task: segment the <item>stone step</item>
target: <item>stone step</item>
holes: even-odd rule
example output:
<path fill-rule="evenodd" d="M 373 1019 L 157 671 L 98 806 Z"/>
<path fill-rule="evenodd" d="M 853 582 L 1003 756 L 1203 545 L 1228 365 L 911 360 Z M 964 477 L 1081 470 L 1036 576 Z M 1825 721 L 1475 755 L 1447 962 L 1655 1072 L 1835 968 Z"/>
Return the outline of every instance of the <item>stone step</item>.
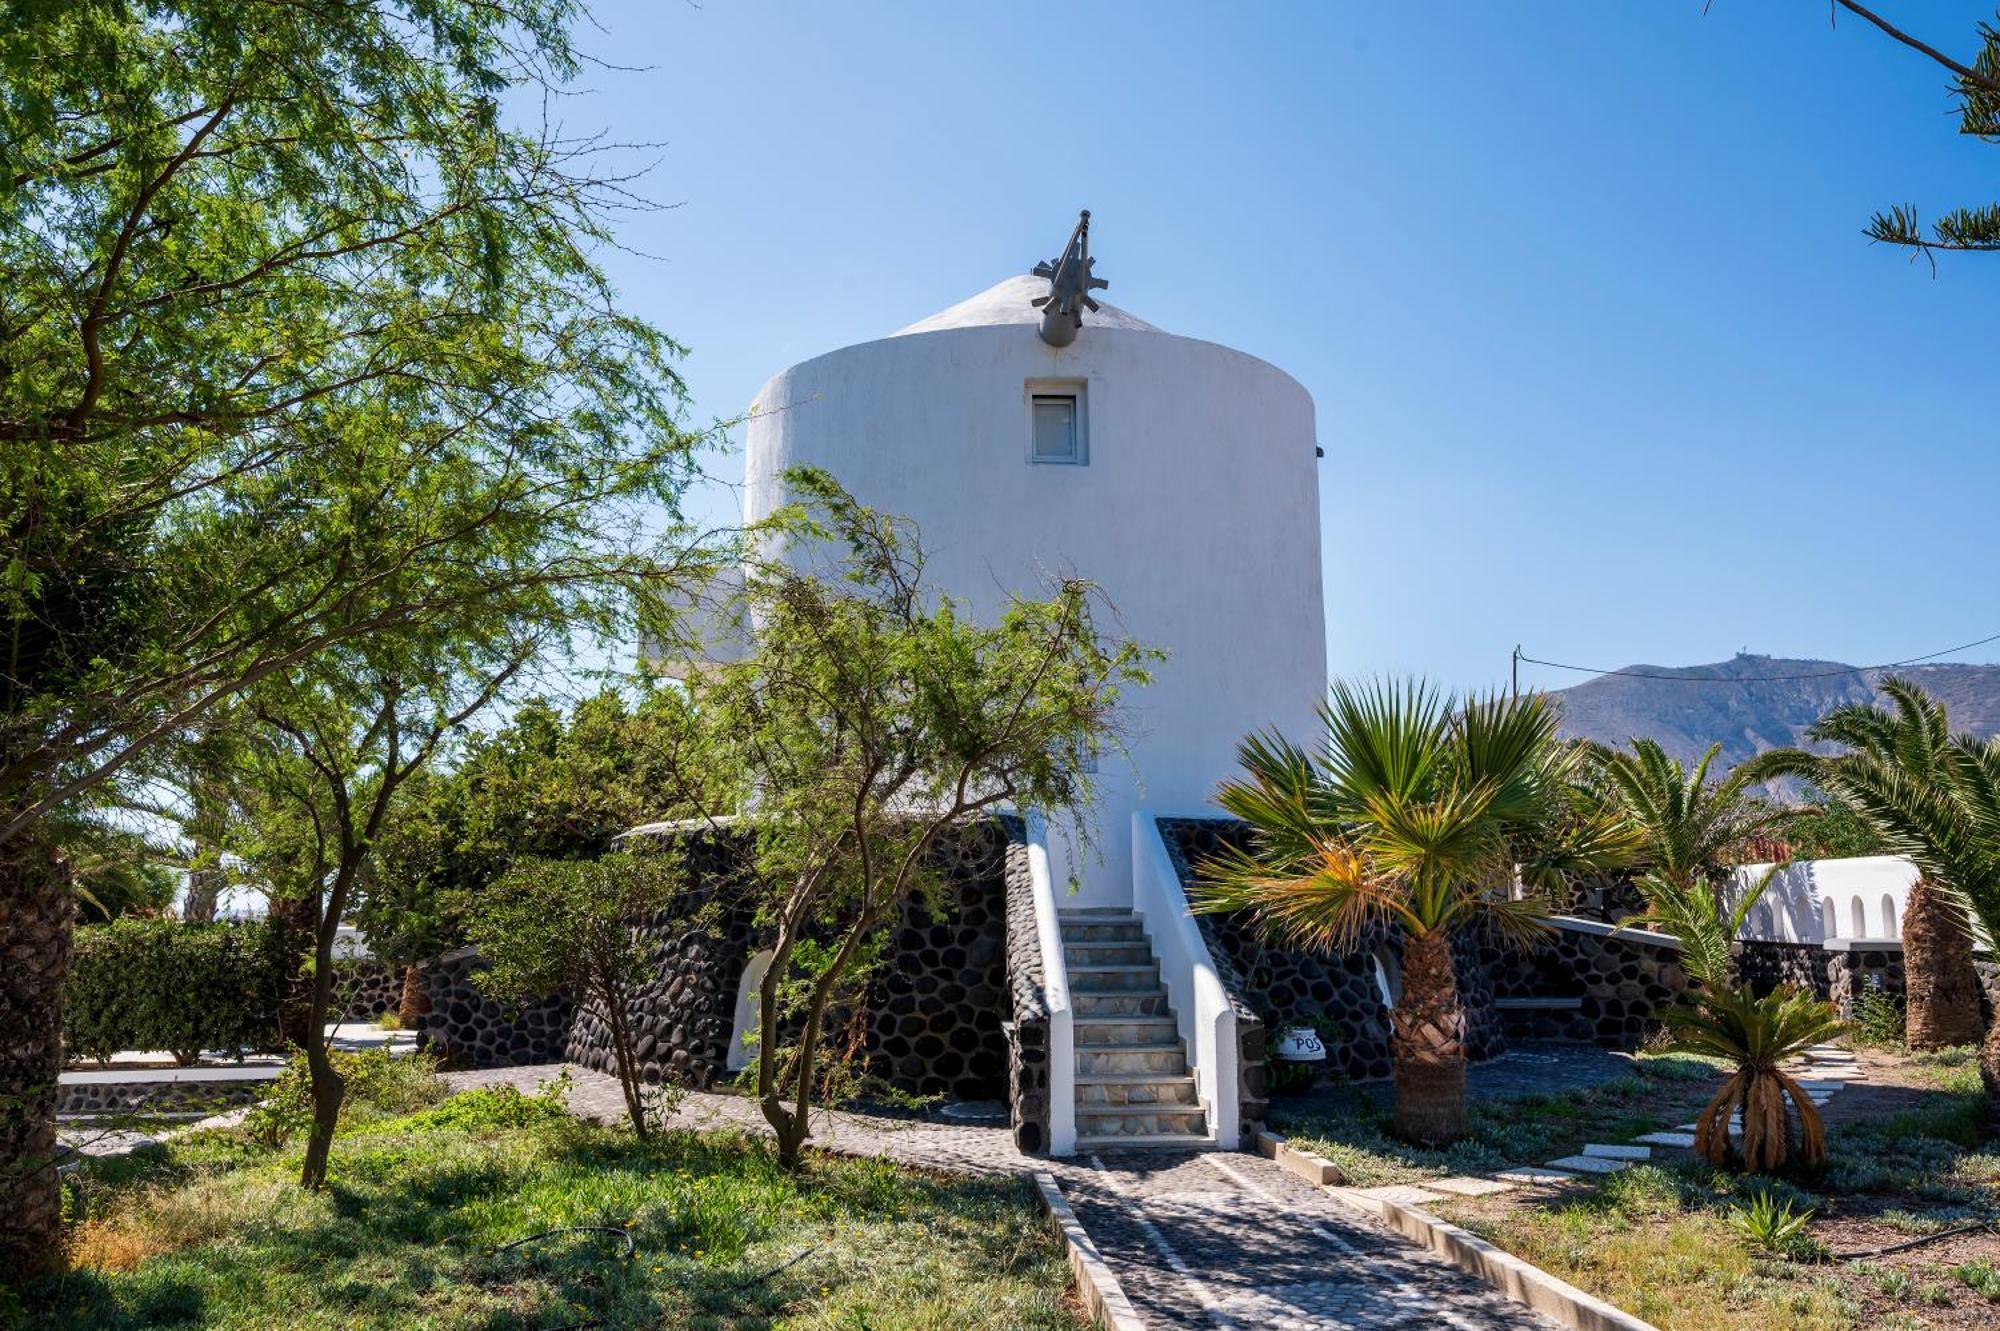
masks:
<path fill-rule="evenodd" d="M 1059 928 L 1064 944 L 1102 942 L 1144 942 L 1146 937 L 1143 925 L 1136 920 L 1116 921 L 1063 922 Z"/>
<path fill-rule="evenodd" d="M 1178 1104 L 1193 1105 L 1198 1104 L 1198 1089 L 1194 1077 L 1146 1073 L 1080 1075 L 1076 1077 L 1076 1104 L 1079 1111 L 1090 1105 Z"/>
<path fill-rule="evenodd" d="M 1188 1075 L 1184 1049 L 1178 1041 L 1170 1042 L 1117 1045 L 1076 1045 L 1075 1050 L 1075 1071 L 1080 1075 L 1140 1073 L 1180 1077 Z"/>
<path fill-rule="evenodd" d="M 1080 1151 L 1102 1151 L 1168 1149 L 1197 1150 L 1214 1147 L 1213 1141 L 1207 1135 L 1157 1133 L 1141 1135 L 1089 1136 L 1079 1135 L 1075 1141 Z"/>
<path fill-rule="evenodd" d="M 1161 987 L 1157 961 L 1146 964 L 1093 964 L 1067 967 L 1073 993 L 1085 993 L 1114 991 L 1153 990 Z"/>
<path fill-rule="evenodd" d="M 1099 1016 L 1130 1015 L 1153 1016 L 1170 1014 L 1165 988 L 1149 990 L 1121 990 L 1072 993 L 1073 1011 L 1077 1020 Z"/>
<path fill-rule="evenodd" d="M 1077 1047 L 1107 1045 L 1174 1043 L 1178 1041 L 1178 1023 L 1174 1018 L 1165 1016 L 1115 1016 L 1074 1017 L 1074 1042 Z"/>
<path fill-rule="evenodd" d="M 1204 1108 L 1200 1105 L 1131 1107 L 1079 1105 L 1076 1110 L 1076 1123 L 1079 1140 L 1170 1135 L 1207 1136 Z"/>
<path fill-rule="evenodd" d="M 1152 962 L 1154 958 L 1150 943 L 1143 938 L 1129 941 L 1102 941 L 1080 942 L 1066 941 L 1063 949 L 1066 968 L 1094 965 L 1142 965 Z"/>

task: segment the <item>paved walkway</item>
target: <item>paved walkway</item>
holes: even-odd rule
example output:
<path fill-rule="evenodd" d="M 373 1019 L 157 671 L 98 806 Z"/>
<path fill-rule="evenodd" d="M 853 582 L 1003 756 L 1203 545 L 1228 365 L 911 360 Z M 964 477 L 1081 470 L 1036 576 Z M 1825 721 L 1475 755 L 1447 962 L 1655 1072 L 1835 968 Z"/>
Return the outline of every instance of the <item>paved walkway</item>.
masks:
<path fill-rule="evenodd" d="M 1234 1153 L 1139 1152 L 1058 1160 L 1022 1155 L 1006 1129 L 879 1117 L 821 1110 L 814 1119 L 814 1145 L 841 1153 L 880 1156 L 919 1167 L 985 1175 L 1046 1171 L 1054 1176 L 1134 1306 L 1152 1329 L 1331 1331 L 1448 1327 L 1461 1331 L 1549 1331 L 1550 1323 L 1372 1219 L 1260 1157 Z M 695 1092 L 683 1099 L 670 1126 L 768 1131 L 754 1103 L 741 1096 Z M 570 1107 L 581 1116 L 614 1123 L 626 1114 L 616 1079 L 571 1066 Z M 558 1064 L 445 1074 L 456 1089 L 506 1084 L 530 1091 L 563 1070 Z"/>

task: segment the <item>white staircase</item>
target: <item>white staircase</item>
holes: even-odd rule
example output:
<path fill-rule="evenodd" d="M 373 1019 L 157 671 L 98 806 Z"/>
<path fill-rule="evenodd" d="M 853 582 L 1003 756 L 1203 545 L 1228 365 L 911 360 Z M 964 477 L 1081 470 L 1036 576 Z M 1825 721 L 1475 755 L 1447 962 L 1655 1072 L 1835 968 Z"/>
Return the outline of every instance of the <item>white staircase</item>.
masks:
<path fill-rule="evenodd" d="M 1163 1148 L 1189 1149 L 1212 1145 L 1207 1118 L 1151 944 L 1139 917 L 1127 908 L 1060 911 L 1059 920 L 1074 1026 L 1076 1148 L 1081 1151 Z"/>

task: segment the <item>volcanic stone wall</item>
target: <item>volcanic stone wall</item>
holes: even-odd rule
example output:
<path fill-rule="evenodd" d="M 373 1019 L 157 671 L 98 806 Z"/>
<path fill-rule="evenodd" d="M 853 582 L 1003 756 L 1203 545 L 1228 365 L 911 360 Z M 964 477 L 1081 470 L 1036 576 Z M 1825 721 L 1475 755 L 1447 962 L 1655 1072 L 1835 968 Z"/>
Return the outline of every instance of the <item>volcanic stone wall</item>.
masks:
<path fill-rule="evenodd" d="M 1548 936 L 1526 952 L 1507 948 L 1491 937 L 1481 941 L 1481 971 L 1489 977 L 1504 1008 L 1510 1034 L 1526 1038 L 1588 1041 L 1615 1047 L 1636 1047 L 1659 1028 L 1661 1012 L 1689 987 L 1676 945 L 1635 929 L 1618 932 L 1597 922 L 1558 917 Z"/>
<path fill-rule="evenodd" d="M 1852 1018 L 1855 1000 L 1870 988 L 1899 997 L 1905 992 L 1904 959 L 1902 944 L 1870 939 L 1865 947 L 1849 946 L 1849 940 L 1834 940 L 1823 949 L 1826 996 L 1841 1017 Z"/>
<path fill-rule="evenodd" d="M 857 1034 L 868 1072 L 900 1090 L 957 1099 L 1002 1099 L 1008 1092 L 1010 1052 L 1002 1024 L 1010 1014 L 1006 943 L 1006 885 L 1009 845 L 1018 838 L 1018 822 L 988 818 L 941 840 L 926 863 L 937 890 L 912 896 L 885 944 L 887 955 L 859 1006 L 829 1013 L 828 1030 Z M 738 990 L 746 965 L 772 940 L 754 926 L 752 911 L 736 887 L 746 847 L 739 839 L 702 834 L 687 841 L 691 872 L 685 895 L 639 927 L 650 942 L 653 977 L 639 992 L 633 1007 L 634 1044 L 645 1079 L 705 1088 L 725 1079 Z M 566 1058 L 598 1071 L 615 1070 L 608 1029 L 593 1005 L 581 1004 L 564 1046 Z"/>
<path fill-rule="evenodd" d="M 738 876 L 745 848 L 739 838 L 703 831 L 683 838 L 680 847 L 688 872 L 688 886 L 668 906 L 636 926 L 649 948 L 650 978 L 633 994 L 633 1048 L 643 1081 L 706 1089 L 730 1077 L 727 1066 L 739 982 L 758 944 L 752 911 L 740 892 Z M 564 1058 L 581 1066 L 616 1075 L 609 1027 L 596 1003 L 579 1003 L 564 1046 Z"/>
<path fill-rule="evenodd" d="M 368 1022 L 399 1009 L 402 994 L 403 970 L 378 958 L 339 960 L 335 970 L 335 1000 L 339 1007 L 341 1021 Z"/>
<path fill-rule="evenodd" d="M 575 1005 L 566 997 L 558 996 L 523 1005 L 506 1005 L 491 999 L 474 985 L 474 976 L 487 965 L 474 949 L 466 948 L 444 955 L 425 965 L 425 987 L 431 1006 L 419 1022 L 419 1043 L 450 1066 L 497 1067 L 562 1061 Z"/>
<path fill-rule="evenodd" d="M 1827 954 L 1819 944 L 1755 939 L 1735 943 L 1733 950 L 1739 977 L 1760 997 L 1782 986 L 1801 989 L 1823 999 L 1828 999 L 1830 979 Z"/>

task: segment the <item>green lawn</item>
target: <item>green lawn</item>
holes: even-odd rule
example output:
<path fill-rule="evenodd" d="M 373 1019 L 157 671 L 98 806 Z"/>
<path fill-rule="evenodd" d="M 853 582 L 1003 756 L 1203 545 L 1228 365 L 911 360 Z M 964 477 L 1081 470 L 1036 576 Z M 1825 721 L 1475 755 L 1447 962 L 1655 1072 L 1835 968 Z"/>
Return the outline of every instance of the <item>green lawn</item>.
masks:
<path fill-rule="evenodd" d="M 480 1091 L 416 1113 L 362 1120 L 338 1141 L 328 1192 L 308 1196 L 293 1186 L 298 1147 L 274 1150 L 237 1131 L 183 1139 L 162 1156 L 100 1165 L 78 1191 L 71 1274 L 25 1293 L 14 1319 L 29 1328 L 256 1328 L 536 1328 L 572 1327 L 1058 1329 L 1082 1327 L 1065 1300 L 1069 1272 L 1026 1183 L 935 1179 L 875 1162 L 819 1158 L 802 1178 L 780 1171 L 763 1145 L 734 1135 L 680 1133 L 643 1145 L 628 1133 L 576 1124 L 537 1098 Z M 574 1235 L 502 1253 L 498 1245 L 541 1230 L 568 1225 L 611 1225 L 633 1236 L 635 1259 L 613 1235 Z"/>

